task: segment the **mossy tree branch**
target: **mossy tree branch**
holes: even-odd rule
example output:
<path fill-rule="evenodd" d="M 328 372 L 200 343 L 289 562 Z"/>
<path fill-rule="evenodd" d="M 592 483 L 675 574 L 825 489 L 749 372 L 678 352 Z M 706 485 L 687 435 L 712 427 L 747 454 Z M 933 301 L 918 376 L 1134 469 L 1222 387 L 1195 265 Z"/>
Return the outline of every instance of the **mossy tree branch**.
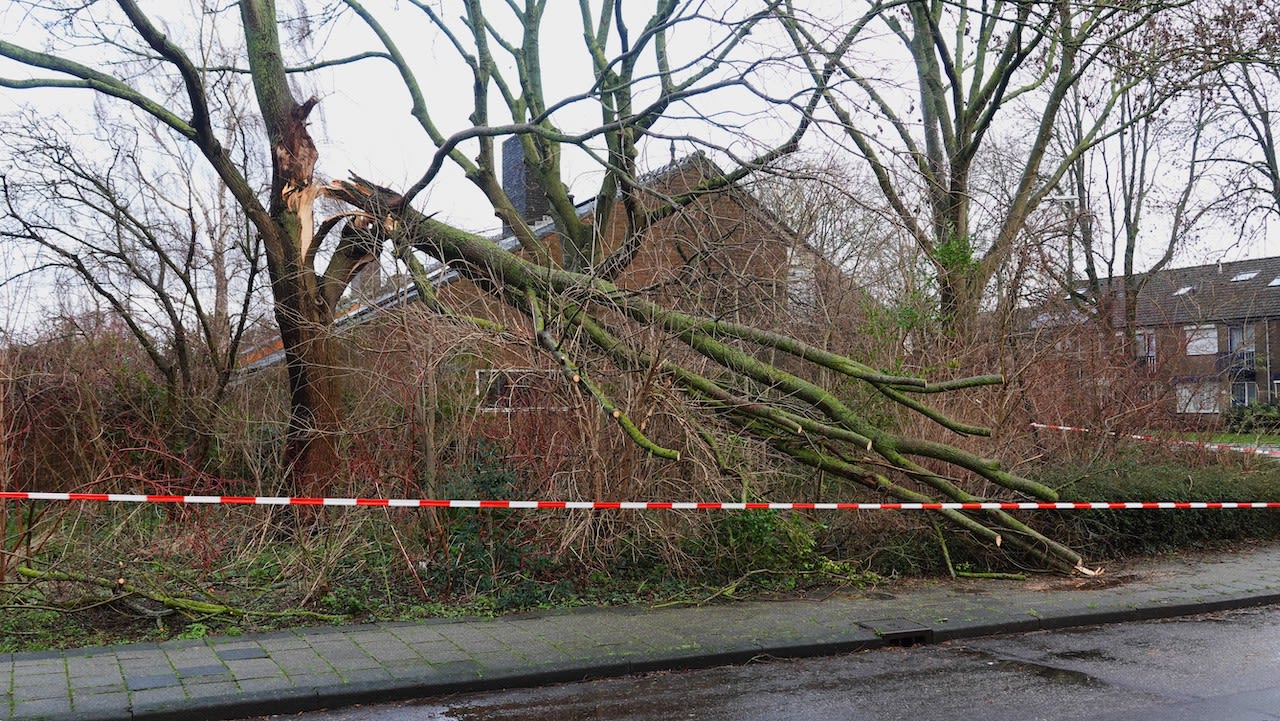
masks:
<path fill-rule="evenodd" d="M 554 355 L 565 371 L 580 380 L 581 374 L 548 331 L 553 319 L 567 327 L 580 327 L 593 344 L 623 367 L 656 367 L 665 378 L 732 424 L 806 466 L 831 472 L 902 500 L 929 502 L 939 497 L 957 501 L 983 500 L 922 463 L 926 461 L 975 475 L 1012 493 L 1056 500 L 1054 489 L 1001 470 L 999 463 L 948 444 L 900 435 L 869 422 L 833 391 L 762 359 L 761 350 L 779 351 L 807 363 L 809 368 L 836 371 L 912 411 L 955 430 L 982 430 L 953 420 L 906 394 L 902 390 L 933 390 L 925 380 L 879 372 L 853 359 L 782 336 L 740 324 L 712 320 L 668 309 L 597 277 L 539 265 L 499 248 L 492 242 L 422 215 L 390 190 L 359 178 L 330 184 L 330 194 L 380 217 L 394 217 L 417 248 L 441 259 L 455 261 L 461 272 L 483 275 L 501 291 L 497 294 L 532 317 L 539 345 Z M 1061 570 L 1084 569 L 1078 555 L 1002 511 L 977 515 L 947 510 L 942 516 L 959 527 Z M 655 358 L 620 340 L 620 332 L 638 327 L 660 328 L 717 371 L 715 379 L 682 361 Z M 993 377 L 981 377 L 951 384 L 956 389 L 990 384 Z M 633 435 L 624 423 L 623 429 L 641 445 L 661 456 L 643 435 Z M 902 481 L 870 469 L 883 465 Z M 560 304 L 541 301 L 553 295 L 565 300 Z M 918 484 L 927 491 L 911 489 L 906 483 Z"/>

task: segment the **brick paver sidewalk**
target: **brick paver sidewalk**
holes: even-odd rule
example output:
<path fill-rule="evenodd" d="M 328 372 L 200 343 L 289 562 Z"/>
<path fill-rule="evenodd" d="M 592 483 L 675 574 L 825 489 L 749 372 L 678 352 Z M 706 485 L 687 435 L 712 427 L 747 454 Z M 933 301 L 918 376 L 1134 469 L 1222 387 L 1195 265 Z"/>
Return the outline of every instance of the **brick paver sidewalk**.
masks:
<path fill-rule="evenodd" d="M 839 595 L 819 601 L 749 602 L 696 608 L 580 610 L 486 620 L 453 620 L 301 629 L 263 634 L 0 656 L 0 718 L 13 720 L 224 719 L 480 689 L 517 686 L 655 670 L 740 662 L 756 657 L 828 654 L 897 642 L 934 641 L 999 633 L 1171 616 L 1280 602 L 1280 549 L 1279 545 L 1226 554 L 1148 562 L 1093 582 L 1044 584 L 1035 582 L 958 581 Z"/>

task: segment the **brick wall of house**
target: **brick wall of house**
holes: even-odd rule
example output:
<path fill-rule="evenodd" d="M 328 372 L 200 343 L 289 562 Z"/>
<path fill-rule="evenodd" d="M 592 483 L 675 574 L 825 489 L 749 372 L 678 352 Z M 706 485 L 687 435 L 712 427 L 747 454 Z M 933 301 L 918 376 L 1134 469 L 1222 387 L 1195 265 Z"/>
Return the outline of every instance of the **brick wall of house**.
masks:
<path fill-rule="evenodd" d="M 1260 397 L 1271 403 L 1280 402 L 1280 397 L 1277 397 L 1275 380 L 1280 371 L 1280 319 L 1269 319 L 1259 324 L 1261 334 L 1258 339 L 1260 355 L 1258 372 Z"/>
<path fill-rule="evenodd" d="M 752 207 L 755 200 L 735 188 L 699 197 L 647 230 L 635 258 L 615 281 L 622 288 L 636 291 L 673 308 L 746 322 L 763 322 L 777 315 L 786 304 L 789 252 L 796 241 Z M 441 289 L 441 297 L 449 304 L 472 313 L 511 318 L 510 312 L 499 307 L 500 303 L 469 281 L 458 281 Z M 654 194 L 646 196 L 645 204 L 652 208 L 664 203 L 666 197 L 686 192 L 704 179 L 704 166 L 698 162 L 687 162 L 664 175 L 652 187 Z M 602 258 L 618 250 L 626 239 L 626 220 L 620 207 L 612 215 L 601 242 Z M 543 239 L 553 257 L 561 257 L 558 237 L 554 232 Z"/>

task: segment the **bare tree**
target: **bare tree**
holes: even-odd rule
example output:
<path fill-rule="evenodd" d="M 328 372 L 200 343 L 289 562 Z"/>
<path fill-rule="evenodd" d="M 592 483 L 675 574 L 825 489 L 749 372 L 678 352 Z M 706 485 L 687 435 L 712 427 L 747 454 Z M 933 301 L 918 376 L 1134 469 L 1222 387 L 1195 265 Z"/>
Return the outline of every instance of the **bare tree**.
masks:
<path fill-rule="evenodd" d="M 892 216 L 884 213 L 876 197 L 878 193 L 873 180 L 857 167 L 848 167 L 841 159 L 795 156 L 766 174 L 760 174 L 751 185 L 764 207 L 769 208 L 815 251 L 872 290 L 890 293 L 903 290 L 905 278 L 897 277 L 905 262 L 901 256 L 911 251 L 910 240 L 903 234 Z"/>
<path fill-rule="evenodd" d="M 248 168 L 225 142 L 226 117 L 214 115 L 220 108 L 209 88 L 234 70 L 206 68 L 205 50 L 211 45 L 201 33 L 217 32 L 210 26 L 195 29 L 194 51 L 186 50 L 135 2 L 124 0 L 115 16 L 101 3 L 55 12 L 48 27 L 98 38 L 98 52 L 120 51 L 127 72 L 130 63 L 145 63 L 152 72 L 139 76 L 123 71 L 119 77 L 74 59 L 74 52 L 46 52 L 0 42 L 0 54 L 38 71 L 54 73 L 54 78 L 7 78 L 0 83 L 11 88 L 82 88 L 121 100 L 155 119 L 199 151 L 235 200 L 263 243 L 274 298 L 275 316 L 287 354 L 292 408 L 287 457 L 304 483 L 311 483 L 336 467 L 339 387 L 331 331 L 336 300 L 359 267 L 372 260 L 365 244 L 349 235 L 340 242 L 323 274 L 314 270 L 319 246 L 338 223 L 315 224 L 312 207 L 321 187 L 312 180 L 317 153 L 306 125 L 318 99 L 297 100 L 290 89 L 274 3 L 268 0 L 238 4 L 239 23 L 244 33 L 244 51 L 270 153 L 271 172 L 270 191 L 262 198 Z M 228 9 L 197 5 L 194 17 L 226 21 Z M 65 51 L 74 44 L 52 36 Z M 100 65 L 111 68 L 115 59 Z"/>
<path fill-rule="evenodd" d="M 1273 220 L 1280 216 L 1280 111 L 1274 99 L 1280 91 L 1280 59 L 1265 63 L 1239 62 L 1227 66 L 1218 72 L 1218 88 L 1227 111 L 1225 122 L 1228 141 L 1241 150 L 1221 159 L 1236 166 L 1237 172 L 1234 187 L 1251 201 L 1249 210 L 1241 216 L 1241 231 L 1259 214 Z"/>
<path fill-rule="evenodd" d="M 1195 239 L 1205 221 L 1216 218 L 1226 226 L 1236 226 L 1239 239 L 1245 237 L 1258 210 L 1268 214 L 1274 204 L 1268 148 L 1272 118 L 1256 82 L 1272 66 L 1265 59 L 1274 55 L 1274 34 L 1263 7 L 1227 0 L 1194 4 L 1163 16 L 1140 32 L 1116 42 L 1115 57 L 1131 59 L 1103 64 L 1073 87 L 1055 149 L 1059 157 L 1074 159 L 1055 199 L 1058 208 L 1047 212 L 1065 217 L 1066 253 L 1059 275 L 1069 296 L 1095 307 L 1107 325 L 1117 323 L 1133 333 L 1138 297 L 1147 283 Z M 1129 88 L 1100 118 L 1097 101 L 1109 86 Z M 1101 121 L 1104 129 L 1095 144 L 1080 152 L 1089 131 Z M 1164 49 L 1158 56 L 1145 51 L 1151 46 Z"/>
<path fill-rule="evenodd" d="M 53 278 L 52 283 L 82 284 L 89 294 L 112 310 L 123 322 L 165 384 L 169 420 L 178 432 L 189 432 L 197 401 L 216 405 L 230 380 L 240 351 L 240 340 L 250 320 L 260 251 L 253 237 L 245 237 L 243 217 L 226 206 L 217 189 L 203 193 L 199 170 L 152 127 L 128 128 L 99 116 L 97 134 L 108 153 L 100 163 L 74 145 L 78 132 L 61 122 L 29 118 L 8 133 L 14 162 L 2 183 L 7 219 L 0 234 L 13 247 L 34 246 L 38 264 L 48 271 L 63 271 L 71 278 Z"/>
<path fill-rule="evenodd" d="M 806 153 L 788 158 L 766 173 L 759 173 L 750 186 L 760 203 L 803 241 L 803 250 L 820 258 L 815 267 L 792 265 L 790 283 L 802 297 L 791 322 L 806 322 L 835 341 L 842 335 L 844 352 L 864 355 L 880 367 L 908 367 L 915 336 L 934 316 L 927 272 L 921 263 L 919 249 L 880 203 L 874 180 L 859 166 L 850 167 L 845 159 Z"/>
<path fill-rule="evenodd" d="M 1105 325 L 1116 323 L 1132 332 L 1136 317 L 1138 297 L 1151 278 L 1174 260 L 1177 252 L 1187 246 L 1205 219 L 1220 211 L 1231 198 L 1218 193 L 1213 184 L 1216 149 L 1209 134 L 1217 117 L 1210 88 L 1192 85 L 1168 100 L 1149 81 L 1119 100 L 1115 121 L 1117 126 L 1108 139 L 1080 155 L 1069 171 L 1069 193 L 1057 199 L 1067 220 L 1066 239 L 1069 246 L 1061 276 L 1068 293 L 1084 303 L 1095 305 Z M 1081 262 L 1085 277 L 1075 280 L 1074 261 Z M 1065 135 L 1073 138 L 1081 123 L 1075 122 Z M 1154 102 L 1163 106 L 1159 113 L 1149 106 Z M 1140 253 L 1155 257 L 1144 263 Z M 1078 242 L 1080 253 L 1070 251 Z M 1121 313 L 1113 316 L 1117 302 Z"/>
<path fill-rule="evenodd" d="M 1247 0 L 1204 0 L 1191 6 L 1186 21 L 1174 29 L 1180 41 L 1193 48 L 1192 59 L 1208 70 L 1210 78 L 1206 85 L 1217 105 L 1215 119 L 1217 147 L 1212 158 L 1214 162 L 1232 167 L 1235 172 L 1231 182 L 1222 189 L 1224 194 L 1235 193 L 1247 199 L 1248 208 L 1237 215 L 1243 232 L 1260 213 L 1264 220 L 1280 212 L 1280 165 L 1276 142 L 1280 124 L 1274 98 L 1280 86 L 1280 11 L 1273 3 L 1251 2 Z"/>
<path fill-rule="evenodd" d="M 807 58 L 807 64 L 854 153 L 872 172 L 888 206 L 930 260 L 937 278 L 940 310 L 960 332 L 973 325 L 989 281 L 1012 255 L 1029 216 L 1054 191 L 1081 152 L 1104 138 L 1118 104 L 1141 77 L 1100 87 L 1088 103 L 1095 108 L 1091 123 L 1081 128 L 1076 144 L 1060 154 L 1051 154 L 1060 119 L 1082 77 L 1097 65 L 1135 62 L 1128 54 L 1170 53 L 1173 48 L 1132 41 L 1158 17 L 1183 3 L 989 3 L 910 0 L 899 3 L 867 3 L 872 10 L 840 31 L 830 31 L 819 17 L 816 22 L 787 1 L 785 14 L 795 47 Z M 1009 198 L 992 198 L 974 172 L 990 146 L 1003 135 L 1024 138 L 1021 158 Z M 838 68 L 830 83 L 821 77 L 824 66 Z M 911 69 L 910 78 L 897 75 L 893 62 Z"/>

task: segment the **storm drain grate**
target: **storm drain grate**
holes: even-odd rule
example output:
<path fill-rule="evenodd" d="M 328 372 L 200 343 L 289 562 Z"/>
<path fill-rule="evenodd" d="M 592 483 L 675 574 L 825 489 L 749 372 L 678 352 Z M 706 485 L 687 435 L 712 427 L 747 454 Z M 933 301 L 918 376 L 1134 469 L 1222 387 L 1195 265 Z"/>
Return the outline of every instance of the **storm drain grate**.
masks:
<path fill-rule="evenodd" d="M 930 644 L 934 642 L 934 632 L 932 628 L 908 618 L 890 618 L 874 620 L 860 621 L 857 625 L 872 631 L 888 645 L 895 646 L 909 646 L 921 644 Z"/>

